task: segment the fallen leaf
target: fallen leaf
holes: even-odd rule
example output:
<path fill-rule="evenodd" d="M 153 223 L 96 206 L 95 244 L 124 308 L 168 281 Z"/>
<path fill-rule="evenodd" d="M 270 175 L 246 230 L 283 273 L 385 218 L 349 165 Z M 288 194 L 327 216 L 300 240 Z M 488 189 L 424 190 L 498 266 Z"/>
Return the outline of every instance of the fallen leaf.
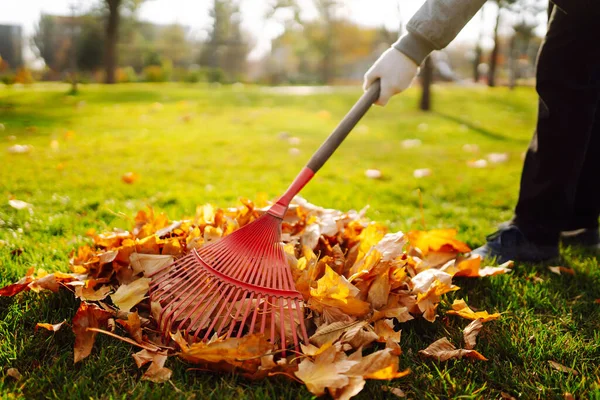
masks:
<path fill-rule="evenodd" d="M 370 179 L 378 179 L 382 178 L 383 175 L 381 171 L 377 169 L 367 169 L 365 172 L 365 176 Z"/>
<path fill-rule="evenodd" d="M 482 323 L 497 319 L 502 315 L 499 313 L 490 314 L 486 311 L 482 311 L 476 312 L 469 307 L 464 300 L 460 299 L 455 299 L 452 305 L 453 310 L 450 310 L 445 313 L 452 315 L 457 315 L 464 318 L 472 320 L 480 319 Z"/>
<path fill-rule="evenodd" d="M 37 323 L 34 329 L 36 331 L 40 328 L 46 329 L 53 332 L 56 332 L 61 329 L 61 328 L 66 321 L 67 320 L 64 321 L 56 324 L 44 323 Z"/>
<path fill-rule="evenodd" d="M 370 309 L 370 304 L 356 298 L 360 291 L 343 276 L 338 274 L 326 265 L 326 271 L 323 277 L 317 281 L 317 287 L 310 289 L 311 298 L 310 300 L 313 304 L 317 302 L 321 304 L 339 308 L 350 315 L 359 316 L 367 314 Z"/>
<path fill-rule="evenodd" d="M 132 184 L 136 181 L 137 181 L 139 177 L 136 173 L 132 172 L 127 172 L 122 175 L 122 181 L 128 184 Z"/>
<path fill-rule="evenodd" d="M 401 144 L 403 148 L 408 149 L 417 147 L 421 146 L 422 142 L 420 139 L 406 139 L 402 141 Z"/>
<path fill-rule="evenodd" d="M 148 353 L 151 354 L 152 362 L 142 377 L 143 380 L 149 380 L 156 383 L 162 383 L 167 381 L 171 378 L 172 372 L 169 368 L 165 368 L 164 365 L 166 361 L 168 356 L 166 354 L 154 353 Z M 141 351 L 147 351 L 146 349 Z"/>
<path fill-rule="evenodd" d="M 508 393 L 504 392 L 501 392 L 500 394 L 502 399 L 509 400 L 516 400 L 516 398 Z"/>
<path fill-rule="evenodd" d="M 122 320 L 118 318 L 117 322 L 126 329 L 129 334 L 136 342 L 141 343 L 143 339 L 142 337 L 141 322 L 140 318 L 137 312 L 130 312 L 127 317 L 128 317 L 127 321 Z"/>
<path fill-rule="evenodd" d="M 503 163 L 507 161 L 508 161 L 509 155 L 508 157 L 508 153 L 491 153 L 487 155 L 487 160 L 491 163 Z"/>
<path fill-rule="evenodd" d="M 429 168 L 424 168 L 422 169 L 417 169 L 413 171 L 413 174 L 414 178 L 418 178 L 417 179 L 429 176 L 433 173 L 432 172 Z"/>
<path fill-rule="evenodd" d="M 454 229 L 434 229 L 436 230 L 424 231 L 410 231 L 407 235 L 409 242 L 412 246 L 417 247 L 425 255 L 430 252 L 451 252 L 466 253 L 472 250 L 464 243 L 456 239 L 457 231 Z"/>
<path fill-rule="evenodd" d="M 30 153 L 33 149 L 34 148 L 30 145 L 23 145 L 15 144 L 15 145 L 8 147 L 8 152 L 12 154 L 25 154 Z"/>
<path fill-rule="evenodd" d="M 83 302 L 81 302 L 80 306 L 73 319 L 72 324 L 75 336 L 74 361 L 76 363 L 87 357 L 91 352 L 95 340 L 96 332 L 88 331 L 88 328 L 98 328 L 105 325 L 108 320 L 111 316 L 111 314 L 94 304 L 90 304 Z"/>
<path fill-rule="evenodd" d="M 224 362 L 231 365 L 247 369 L 257 369 L 260 364 L 260 357 L 270 352 L 273 347 L 261 334 L 253 334 L 238 338 L 230 338 L 225 340 L 219 339 L 213 342 L 206 343 L 202 342 L 194 343 L 188 347 L 184 345 L 180 354 L 181 358 L 194 363 L 215 363 Z"/>
<path fill-rule="evenodd" d="M 381 389 L 394 395 L 397 397 L 406 397 L 406 395 L 404 391 L 399 388 L 394 388 L 383 386 L 382 385 Z"/>
<path fill-rule="evenodd" d="M 487 160 L 483 159 L 479 159 L 475 160 L 471 160 L 467 162 L 467 165 L 472 168 L 476 168 L 480 169 L 485 168 L 489 165 L 488 164 Z"/>
<path fill-rule="evenodd" d="M 471 322 L 463 331 L 463 335 L 465 343 L 465 349 L 470 350 L 474 348 L 476 344 L 476 338 L 483 326 L 483 323 L 481 319 L 476 319 Z"/>
<path fill-rule="evenodd" d="M 145 298 L 149 288 L 150 278 L 139 278 L 129 284 L 121 285 L 114 294 L 110 296 L 114 304 L 122 311 L 128 312 L 135 306 Z"/>
<path fill-rule="evenodd" d="M 349 377 L 344 373 L 360 362 L 348 360 L 343 352 L 338 352 L 338 348 L 334 347 L 329 347 L 326 351 L 316 356 L 314 361 L 307 358 L 301 361 L 295 374 L 307 387 L 310 392 L 318 396 L 325 394 L 326 389 L 333 390 L 340 389 L 349 384 Z"/>
<path fill-rule="evenodd" d="M 14 368 L 8 368 L 6 372 L 7 376 L 9 376 L 18 381 L 22 379 L 22 376 L 18 369 Z"/>
<path fill-rule="evenodd" d="M 131 265 L 135 274 L 143 273 L 145 277 L 149 277 L 158 271 L 162 268 L 170 264 L 174 261 L 174 257 L 172 255 L 152 254 L 148 254 L 132 253 L 130 257 Z"/>
<path fill-rule="evenodd" d="M 550 360 L 548 362 L 553 369 L 563 372 L 568 373 L 575 375 L 579 375 L 577 371 L 571 368 L 565 366 L 557 362 Z"/>
<path fill-rule="evenodd" d="M 475 350 L 457 349 L 454 345 L 450 343 L 446 337 L 437 340 L 425 349 L 418 352 L 427 357 L 433 358 L 439 361 L 446 361 L 450 359 L 473 358 L 485 361 L 488 361 L 485 357 Z"/>
<path fill-rule="evenodd" d="M 104 300 L 108 295 L 111 290 L 111 286 L 101 286 L 99 289 L 95 290 L 92 288 L 85 286 L 77 286 L 75 289 L 75 293 L 76 297 L 82 300 L 87 301 L 97 301 Z"/>
<path fill-rule="evenodd" d="M 332 343 L 338 340 L 344 333 L 357 326 L 362 327 L 366 324 L 362 321 L 340 321 L 329 324 L 325 325 L 325 324 L 318 327 L 315 333 L 309 338 L 310 342 L 314 343 L 315 345 L 320 347 L 327 343 Z"/>
<path fill-rule="evenodd" d="M 12 199 L 8 201 L 8 204 L 12 207 L 19 210 L 30 208 L 32 208 L 32 204 L 26 202 L 21 200 Z"/>
<path fill-rule="evenodd" d="M 558 275 L 562 275 L 560 274 L 565 273 L 572 275 L 575 275 L 575 273 L 574 269 L 565 267 L 563 266 L 549 266 L 548 269 L 552 272 Z"/>

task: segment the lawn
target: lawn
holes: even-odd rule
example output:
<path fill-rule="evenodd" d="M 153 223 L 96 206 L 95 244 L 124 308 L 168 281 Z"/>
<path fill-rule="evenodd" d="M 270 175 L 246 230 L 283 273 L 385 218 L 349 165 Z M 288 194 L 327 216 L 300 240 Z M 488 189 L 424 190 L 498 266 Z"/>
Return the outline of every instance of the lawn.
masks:
<path fill-rule="evenodd" d="M 67 85 L 46 84 L 0 89 L 0 287 L 17 281 L 31 267 L 67 271 L 70 251 L 90 240 L 85 234 L 91 227 L 100 232 L 116 227 L 129 229 L 136 211 L 149 205 L 175 219 L 193 214 L 197 205 L 211 203 L 221 207 L 236 205 L 239 198 L 273 198 L 281 193 L 359 95 L 359 89 L 341 88 L 329 93 L 293 95 L 251 86 L 209 86 L 171 84 L 83 85 L 79 95 L 69 97 Z M 360 209 L 369 204 L 367 216 L 388 226 L 391 231 L 457 227 L 460 239 L 476 248 L 499 223 L 510 218 L 517 196 L 522 157 L 534 127 L 537 101 L 533 89 L 499 89 L 447 87 L 434 88 L 434 112 L 426 113 L 417 110 L 418 91 L 413 89 L 394 99 L 387 108 L 373 108 L 301 195 L 316 205 L 343 210 Z M 357 399 L 394 397 L 381 387 L 399 387 L 411 398 L 501 398 L 502 394 L 525 398 L 563 398 L 566 392 L 580 398 L 600 398 L 600 303 L 600 270 L 597 256 L 576 248 L 563 248 L 561 259 L 550 264 L 574 268 L 575 274 L 554 275 L 545 265 L 516 264 L 511 274 L 478 279 L 458 278 L 459 291 L 446 295 L 438 311 L 441 316 L 434 324 L 418 319 L 402 324 L 401 367 L 413 370 L 409 376 L 389 382 L 369 381 Z M 171 357 L 166 366 L 174 370 L 172 385 L 144 382 L 131 356 L 135 349 L 109 337 L 98 337 L 93 355 L 73 366 L 73 333 L 65 328 L 53 335 L 34 331 L 35 323 L 71 320 L 79 304 L 70 293 L 38 294 L 27 292 L 12 298 L 0 298 L 0 398 L 312 398 L 304 386 L 279 378 L 254 383 L 238 376 L 189 371 L 190 365 Z M 475 347 L 490 361 L 459 360 L 442 363 L 422 359 L 417 352 L 445 335 L 459 344 L 465 322 L 442 314 L 460 296 L 478 309 L 504 313 L 500 320 L 487 323 Z M 468 163 L 492 153 L 507 153 L 508 161 L 472 169 Z M 33 204 L 31 209 L 17 210 L 7 203 L 11 197 Z M 33 146 L 28 154 L 11 154 L 6 149 L 16 144 Z M 577 374 L 556 371 L 547 361 L 554 361 L 576 370 Z M 4 374 L 8 367 L 17 368 L 24 376 L 17 382 Z M 379 169 L 384 177 L 375 181 L 364 176 L 367 169 Z M 421 146 L 407 148 L 402 145 L 405 139 L 421 139 Z M 124 183 L 121 176 L 132 171 L 139 177 L 131 184 Z M 430 168 L 432 175 L 415 178 L 414 169 Z M 478 152 L 465 151 L 464 144 L 478 145 Z M 298 138 L 292 146 L 283 133 Z"/>

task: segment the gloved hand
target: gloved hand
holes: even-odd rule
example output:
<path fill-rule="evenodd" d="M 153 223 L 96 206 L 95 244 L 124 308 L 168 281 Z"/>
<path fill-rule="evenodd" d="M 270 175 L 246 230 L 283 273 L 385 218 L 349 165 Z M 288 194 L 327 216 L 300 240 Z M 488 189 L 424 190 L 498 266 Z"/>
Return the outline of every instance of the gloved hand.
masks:
<path fill-rule="evenodd" d="M 392 47 L 384 52 L 365 74 L 363 88 L 365 90 L 379 77 L 381 85 L 380 98 L 374 103 L 384 107 L 392 96 L 401 92 L 408 88 L 416 76 L 418 71 L 418 67 L 415 62 L 398 50 Z"/>

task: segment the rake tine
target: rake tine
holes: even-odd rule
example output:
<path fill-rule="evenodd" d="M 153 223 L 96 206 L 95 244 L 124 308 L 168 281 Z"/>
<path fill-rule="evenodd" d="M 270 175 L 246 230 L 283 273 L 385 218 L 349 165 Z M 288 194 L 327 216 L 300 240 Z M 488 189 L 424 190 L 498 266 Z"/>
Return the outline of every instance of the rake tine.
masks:
<path fill-rule="evenodd" d="M 236 337 L 240 338 L 245 324 L 250 311 L 252 308 L 252 303 L 254 299 L 254 294 L 253 292 L 249 292 L 250 296 L 246 299 L 248 303 L 245 309 L 245 311 L 239 325 L 238 333 L 237 333 Z M 233 327 L 230 327 L 230 331 L 228 332 L 228 336 L 230 336 L 231 335 L 233 331 Z"/>
<path fill-rule="evenodd" d="M 218 304 L 221 304 L 221 306 L 213 319 L 204 336 L 202 340 L 204 341 L 208 340 L 210 334 L 217 322 L 218 316 L 222 315 L 223 310 L 231 297 L 235 289 L 232 285 L 227 285 L 227 288 L 225 292 L 223 292 L 217 301 Z M 226 300 L 222 301 L 226 293 L 228 296 Z"/>
<path fill-rule="evenodd" d="M 232 300 L 230 301 L 230 305 L 226 313 L 223 314 L 223 318 L 219 326 L 216 330 L 217 336 L 219 336 L 224 327 L 227 326 L 226 323 L 230 318 L 238 298 L 238 296 L 242 290 L 242 288 L 236 288 Z M 239 310 L 238 313 L 239 315 Z"/>

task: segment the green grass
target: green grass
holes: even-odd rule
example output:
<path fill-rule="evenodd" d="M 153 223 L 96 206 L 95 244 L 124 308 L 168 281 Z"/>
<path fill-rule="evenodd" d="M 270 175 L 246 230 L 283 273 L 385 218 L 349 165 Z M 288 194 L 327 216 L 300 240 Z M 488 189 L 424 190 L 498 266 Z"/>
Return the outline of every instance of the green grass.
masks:
<path fill-rule="evenodd" d="M 210 202 L 218 206 L 235 205 L 240 197 L 255 198 L 261 192 L 274 199 L 283 190 L 356 99 L 359 90 L 340 89 L 330 94 L 295 96 L 271 93 L 256 87 L 215 87 L 168 84 L 144 85 L 82 86 L 80 96 L 66 96 L 67 85 L 39 85 L 29 88 L 0 88 L 0 145 L 0 286 L 15 282 L 30 267 L 67 271 L 69 252 L 86 241 L 87 229 L 129 228 L 136 211 L 148 204 L 176 219 L 194 213 L 196 205 Z M 371 205 L 367 216 L 388 225 L 391 231 L 455 226 L 460 238 L 472 246 L 481 245 L 497 224 L 510 218 L 517 197 L 522 158 L 535 123 L 536 99 L 533 89 L 499 89 L 434 87 L 434 113 L 416 111 L 418 93 L 415 89 L 395 98 L 388 107 L 373 109 L 301 195 L 317 205 L 345 210 Z M 490 359 L 486 362 L 463 360 L 440 363 L 419 358 L 418 351 L 445 335 L 458 345 L 467 321 L 451 316 L 439 318 L 433 325 L 421 319 L 402 324 L 402 366 L 413 370 L 408 377 L 389 382 L 368 382 L 359 399 L 392 397 L 381 386 L 400 387 L 411 398 L 500 398 L 501 391 L 522 398 L 562 398 L 567 391 L 579 398 L 600 398 L 600 303 L 600 272 L 597 256 L 575 248 L 565 248 L 559 264 L 575 268 L 575 276 L 551 274 L 546 265 L 516 264 L 513 274 L 473 280 L 456 279 L 461 290 L 446 297 L 440 306 L 440 315 L 459 296 L 475 308 L 505 313 L 501 319 L 486 324 L 475 348 Z M 33 331 L 37 322 L 58 322 L 71 319 L 78 305 L 69 293 L 47 294 L 24 293 L 13 298 L 0 298 L 0 397 L 53 398 L 312 398 L 304 386 L 281 379 L 252 382 L 238 376 L 186 371 L 190 366 L 173 357 L 166 365 L 174 370 L 172 384 L 159 385 L 140 380 L 141 374 L 131 356 L 135 349 L 108 337 L 99 337 L 91 357 L 73 366 L 73 333 L 65 328 L 55 334 Z M 508 152 L 510 161 L 483 169 L 468 168 L 467 162 L 493 152 Z M 278 137 L 281 131 L 300 138 L 300 156 L 290 156 L 288 143 Z M 9 154 L 5 148 L 16 143 L 33 145 L 33 152 L 23 155 Z M 33 210 L 15 210 L 7 204 L 10 196 L 33 204 Z M 552 370 L 549 359 L 578 370 L 578 376 Z M 130 186 L 121 181 L 122 173 L 134 170 L 141 178 Z M 17 367 L 25 378 L 18 382 L 4 375 L 7 367 Z M 418 148 L 403 149 L 401 140 L 418 137 L 424 143 Z M 384 179 L 368 180 L 363 174 L 367 168 L 381 169 Z M 412 176 L 416 168 L 431 168 L 433 175 L 418 180 Z M 467 143 L 480 145 L 479 154 L 465 153 L 462 148 Z M 419 189 L 423 200 L 424 227 L 419 206 Z M 49 145 L 54 138 L 60 145 L 56 151 Z M 69 140 L 64 137 L 67 130 L 75 132 Z M 327 119 L 320 110 L 332 113 Z M 188 123 L 180 117 L 190 114 Z"/>

